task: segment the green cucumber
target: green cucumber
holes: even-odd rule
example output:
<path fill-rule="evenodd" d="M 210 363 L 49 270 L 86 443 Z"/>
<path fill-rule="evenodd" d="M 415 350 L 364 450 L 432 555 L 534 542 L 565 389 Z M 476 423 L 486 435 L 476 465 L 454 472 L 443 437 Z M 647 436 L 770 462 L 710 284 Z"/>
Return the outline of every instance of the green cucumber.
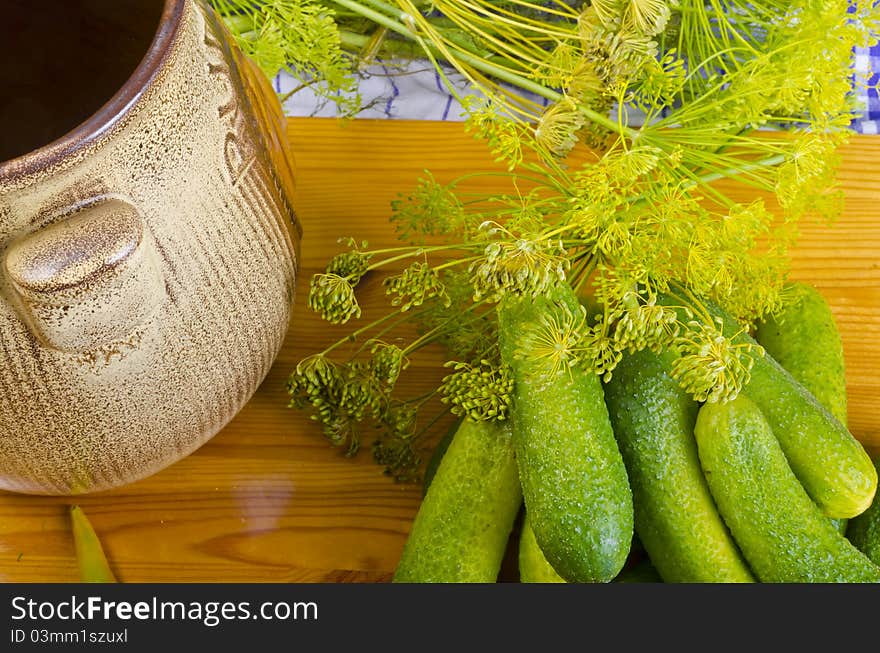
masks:
<path fill-rule="evenodd" d="M 847 528 L 846 536 L 854 545 L 876 564 L 880 566 L 880 496 L 875 496 L 874 502 L 867 510 L 850 521 Z M 880 473 L 880 458 L 876 458 L 875 465 Z"/>
<path fill-rule="evenodd" d="M 749 379 L 742 392 L 759 406 L 778 440 L 794 473 L 826 516 L 834 518 L 850 518 L 863 512 L 872 502 L 877 486 L 878 474 L 863 446 L 842 423 L 817 401 L 814 396 L 771 356 L 765 352 L 737 321 L 710 302 L 703 302 L 711 315 L 722 320 L 722 332 L 736 343 L 755 345 L 755 350 L 749 354 L 753 361 Z M 661 301 L 675 305 L 676 301 L 664 296 Z"/>
<path fill-rule="evenodd" d="M 676 354 L 669 351 L 659 354 L 646 349 L 632 354 L 625 354 L 605 387 L 605 395 L 613 428 L 626 465 L 634 500 L 635 529 L 657 572 L 667 583 L 754 582 L 753 577 L 718 512 L 702 472 L 693 433 L 698 406 L 670 374 Z"/>
<path fill-rule="evenodd" d="M 566 583 L 564 579 L 559 576 L 547 560 L 539 546 L 532 530 L 526 513 L 524 518 L 520 535 L 518 556 L 520 577 L 520 583 Z M 618 583 L 645 583 L 664 582 L 648 558 L 642 555 L 632 564 L 627 564 L 611 582 Z"/>
<path fill-rule="evenodd" d="M 579 303 L 570 287 L 561 283 L 546 296 L 531 298 L 505 298 L 498 307 L 500 347 L 503 361 L 510 368 L 514 382 L 511 405 L 513 437 L 523 497 L 538 544 L 555 570 L 568 582 L 609 582 L 621 570 L 629 553 L 633 532 L 633 504 L 625 467 L 613 435 L 605 404 L 601 382 L 595 373 L 580 366 L 565 366 L 553 375 L 540 360 L 541 348 L 536 342 L 536 334 L 553 323 L 562 324 L 580 311 Z"/>
<path fill-rule="evenodd" d="M 614 581 L 616 583 L 663 583 L 663 579 L 649 558 L 646 557 L 639 560 L 633 564 L 623 569 Z"/>
<path fill-rule="evenodd" d="M 880 582 L 880 569 L 838 532 L 810 498 L 791 469 L 784 453 L 769 424 L 757 404 L 741 393 L 736 399 L 725 403 L 706 403 L 700 408 L 695 427 L 699 456 L 708 484 L 719 510 L 752 570 L 762 582 L 804 583 L 809 582 Z"/>
<path fill-rule="evenodd" d="M 757 324 L 755 338 L 769 354 L 814 396 L 835 417 L 843 424 L 847 424 L 847 402 L 844 355 L 842 340 L 829 304 L 818 290 L 805 283 L 796 282 L 787 285 L 785 305 L 780 313 Z"/>
<path fill-rule="evenodd" d="M 524 518 L 520 535 L 518 553 L 518 560 L 520 583 L 562 583 L 566 582 L 555 570 L 547 560 L 539 546 L 536 539 L 526 511 Z"/>
<path fill-rule="evenodd" d="M 829 304 L 816 288 L 801 282 L 793 282 L 787 286 L 785 304 L 781 312 L 758 323 L 755 332 L 755 338 L 774 359 L 799 382 L 835 417 L 843 424 L 847 425 L 847 401 L 844 354 L 842 340 Z M 846 519 L 833 519 L 834 524 L 842 534 L 847 530 Z"/>
<path fill-rule="evenodd" d="M 449 428 L 436 444 L 430 459 L 426 465 L 423 480 L 423 496 L 427 493 L 441 461 L 461 424 L 461 420 L 456 420 Z"/>
<path fill-rule="evenodd" d="M 510 427 L 506 422 L 476 422 L 466 418 L 461 423 L 439 464 L 414 520 L 393 578 L 395 583 L 488 583 L 496 581 L 514 522 L 522 502 Z"/>

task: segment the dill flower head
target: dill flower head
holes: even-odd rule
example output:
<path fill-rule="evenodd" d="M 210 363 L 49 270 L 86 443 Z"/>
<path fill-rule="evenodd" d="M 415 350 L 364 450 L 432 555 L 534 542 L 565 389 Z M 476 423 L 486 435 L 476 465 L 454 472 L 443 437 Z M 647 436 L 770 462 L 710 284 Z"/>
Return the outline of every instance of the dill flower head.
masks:
<path fill-rule="evenodd" d="M 465 237 L 469 235 L 470 222 L 464 212 L 460 201 L 450 188 L 437 182 L 430 173 L 426 172 L 425 176 L 419 179 L 415 190 L 407 195 L 401 194 L 390 203 L 392 211 L 391 220 L 401 240 L 416 244 L 423 244 L 427 236 L 441 235 L 448 237 L 454 235 Z"/>
<path fill-rule="evenodd" d="M 606 382 L 610 381 L 613 371 L 622 359 L 622 350 L 612 338 L 608 336 L 607 323 L 599 322 L 591 327 L 587 332 L 583 341 L 584 355 L 588 365 L 594 372 Z"/>
<path fill-rule="evenodd" d="M 624 0 L 623 5 L 623 24 L 630 27 L 636 32 L 651 36 L 659 34 L 665 29 L 671 14 L 670 5 L 664 0 Z"/>
<path fill-rule="evenodd" d="M 309 307 L 316 312 L 320 313 L 322 318 L 333 324 L 343 324 L 353 317 L 360 317 L 361 309 L 356 298 L 353 285 L 348 278 L 332 273 L 319 273 L 312 276 L 310 284 L 310 290 L 308 300 Z"/>
<path fill-rule="evenodd" d="M 369 256 L 356 251 L 339 253 L 328 263 L 327 268 L 328 273 L 347 278 L 351 283 L 356 284 L 366 272 L 369 266 Z"/>
<path fill-rule="evenodd" d="M 578 142 L 578 133 L 585 123 L 585 117 L 571 98 L 567 97 L 548 107 L 536 124 L 534 131 L 534 138 L 539 147 L 544 148 L 555 156 L 563 157 L 569 153 Z"/>
<path fill-rule="evenodd" d="M 604 92 L 604 85 L 601 76 L 597 70 L 595 62 L 586 57 L 581 57 L 574 66 L 566 87 L 567 96 L 579 102 L 584 102 L 592 105 Z"/>
<path fill-rule="evenodd" d="M 781 205 L 791 212 L 796 212 L 805 205 L 813 194 L 826 188 L 832 183 L 833 174 L 837 158 L 835 154 L 836 148 L 835 140 L 827 135 L 808 133 L 799 137 L 787 159 L 777 170 L 776 193 Z"/>
<path fill-rule="evenodd" d="M 579 304 L 574 310 L 564 302 L 554 301 L 548 310 L 542 312 L 540 319 L 522 334 L 521 347 L 515 355 L 522 356 L 521 351 L 529 351 L 529 364 L 546 376 L 551 377 L 568 372 L 575 366 L 583 362 L 585 353 L 584 338 L 589 332 L 587 309 Z"/>
<path fill-rule="evenodd" d="M 371 348 L 372 357 L 369 362 L 371 374 L 378 381 L 387 386 L 394 386 L 401 372 L 408 366 L 409 362 L 402 349 L 395 345 L 376 341 Z"/>
<path fill-rule="evenodd" d="M 417 410 L 412 404 L 401 402 L 391 406 L 382 418 L 383 431 L 371 446 L 374 460 L 385 468 L 385 474 L 391 476 L 398 482 L 412 482 L 417 480 L 421 458 L 417 450 Z"/>
<path fill-rule="evenodd" d="M 526 135 L 526 127 L 510 116 L 495 102 L 479 98 L 474 95 L 463 97 L 462 106 L 467 117 L 465 121 L 465 128 L 487 142 L 489 149 L 495 156 L 496 161 L 505 163 L 510 171 L 516 168 L 523 160 L 524 139 Z"/>
<path fill-rule="evenodd" d="M 440 388 L 443 403 L 450 406 L 450 411 L 455 415 L 469 418 L 475 421 L 498 420 L 506 419 L 510 405 L 513 381 L 506 367 L 502 365 L 493 365 L 490 361 L 483 359 L 476 366 L 468 363 L 451 361 L 446 363 L 446 367 L 452 367 L 453 373 L 444 377 Z"/>
<path fill-rule="evenodd" d="M 300 409 L 310 408 L 312 412 L 312 419 L 320 423 L 325 436 L 333 445 L 340 446 L 348 443 L 347 455 L 354 455 L 359 447 L 359 438 L 357 432 L 357 425 L 365 416 L 370 408 L 368 396 L 363 391 L 363 387 L 353 383 L 351 388 L 346 387 L 350 380 L 351 374 L 322 355 L 315 355 L 301 361 L 287 380 L 287 388 L 290 399 L 289 406 Z"/>
<path fill-rule="evenodd" d="M 640 145 L 632 148 L 611 150 L 603 156 L 602 163 L 605 167 L 610 178 L 623 187 L 629 186 L 637 179 L 649 174 L 656 169 L 663 155 L 662 149 L 649 145 Z"/>
<path fill-rule="evenodd" d="M 652 297 L 647 302 L 626 308 L 615 322 L 613 336 L 616 348 L 632 352 L 647 348 L 657 352 L 672 344 L 678 333 L 678 323 L 677 314 L 672 309 L 656 304 L 656 298 Z"/>
<path fill-rule="evenodd" d="M 317 0 L 275 0 L 257 3 L 246 0 L 211 0 L 214 6 L 226 20 L 237 45 L 271 78 L 281 69 L 288 69 L 301 76 L 311 78 L 310 88 L 314 93 L 335 104 L 343 114 L 355 113 L 362 105 L 355 68 L 356 61 L 343 50 L 342 41 L 335 19 L 336 12 L 333 7 Z"/>
<path fill-rule="evenodd" d="M 447 307 L 451 301 L 447 293 L 444 285 L 435 269 L 424 262 L 415 262 L 409 266 L 399 275 L 387 278 L 383 282 L 385 286 L 387 295 L 394 295 L 391 306 L 400 306 L 401 313 L 407 311 L 414 306 L 421 306 L 427 299 L 438 298 Z"/>
<path fill-rule="evenodd" d="M 614 29 L 620 26 L 625 0 L 594 0 L 581 12 L 580 21 L 582 25 L 586 24 L 591 26 L 595 24 L 601 25 L 608 29 Z"/>
<path fill-rule="evenodd" d="M 491 241 L 484 249 L 483 256 L 472 264 L 470 268 L 474 290 L 474 301 L 485 300 L 493 302 L 508 294 L 531 296 L 542 294 L 554 284 L 564 281 L 570 264 L 565 248 L 560 240 L 539 235 L 529 235 L 516 236 L 496 223 L 487 223 L 483 226 L 491 233 L 500 234 L 506 238 Z"/>
<path fill-rule="evenodd" d="M 729 401 L 735 399 L 749 380 L 755 356 L 763 355 L 763 349 L 751 343 L 736 341 L 741 332 L 728 339 L 722 332 L 722 318 L 716 318 L 715 322 L 709 324 L 693 320 L 688 323 L 687 329 L 675 339 L 675 345 L 681 356 L 673 363 L 672 376 L 678 380 L 685 391 L 693 395 L 695 400 L 708 402 Z"/>

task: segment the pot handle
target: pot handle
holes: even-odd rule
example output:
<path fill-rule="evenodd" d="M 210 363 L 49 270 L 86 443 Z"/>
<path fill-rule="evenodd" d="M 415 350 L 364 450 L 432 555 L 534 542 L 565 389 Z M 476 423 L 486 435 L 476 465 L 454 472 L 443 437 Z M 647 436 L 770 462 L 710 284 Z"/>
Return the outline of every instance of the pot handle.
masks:
<path fill-rule="evenodd" d="M 146 228 L 140 212 L 131 204 L 117 198 L 100 198 L 89 203 L 68 216 L 22 238 L 10 246 L 5 257 L 5 269 L 33 329 L 45 345 L 62 351 L 91 352 L 120 343 L 131 342 L 139 326 L 148 321 L 164 298 L 165 290 L 153 250 L 145 236 Z"/>

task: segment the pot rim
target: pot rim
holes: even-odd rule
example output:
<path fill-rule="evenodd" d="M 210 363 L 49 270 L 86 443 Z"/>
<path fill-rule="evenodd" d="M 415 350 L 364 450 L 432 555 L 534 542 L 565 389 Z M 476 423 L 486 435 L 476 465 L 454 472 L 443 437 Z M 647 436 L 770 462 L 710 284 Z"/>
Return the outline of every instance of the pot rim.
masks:
<path fill-rule="evenodd" d="M 165 0 L 157 29 L 144 56 L 132 74 L 110 99 L 86 120 L 62 136 L 49 143 L 15 158 L 0 162 L 0 182 L 9 181 L 35 173 L 56 163 L 62 159 L 95 142 L 124 118 L 153 82 L 164 66 L 181 25 L 181 18 L 185 4 L 192 0 Z"/>

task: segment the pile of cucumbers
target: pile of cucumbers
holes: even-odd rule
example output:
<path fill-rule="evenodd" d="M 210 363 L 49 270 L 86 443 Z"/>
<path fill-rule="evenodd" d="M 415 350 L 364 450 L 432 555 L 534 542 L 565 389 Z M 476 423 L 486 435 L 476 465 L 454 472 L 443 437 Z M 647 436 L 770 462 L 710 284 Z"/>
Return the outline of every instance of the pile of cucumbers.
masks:
<path fill-rule="evenodd" d="M 828 302 L 812 287 L 795 282 L 789 289 L 790 300 L 782 314 L 759 325 L 753 338 L 720 309 L 710 307 L 728 337 L 757 343 L 749 381 L 734 401 L 697 404 L 671 375 L 676 353 L 645 350 L 625 355 L 607 382 L 580 366 L 549 377 L 530 353 L 529 324 L 554 317 L 553 311 L 577 310 L 578 297 L 564 284 L 545 298 L 502 302 L 498 308 L 501 355 L 515 379 L 509 419 L 496 422 L 459 421 L 437 451 L 422 500 L 393 579 L 397 582 L 496 582 L 506 553 L 515 545 L 521 582 L 570 582 L 651 581 L 691 583 L 728 582 L 880 582 L 880 499 L 875 500 L 879 470 L 847 428 L 843 349 Z"/>

